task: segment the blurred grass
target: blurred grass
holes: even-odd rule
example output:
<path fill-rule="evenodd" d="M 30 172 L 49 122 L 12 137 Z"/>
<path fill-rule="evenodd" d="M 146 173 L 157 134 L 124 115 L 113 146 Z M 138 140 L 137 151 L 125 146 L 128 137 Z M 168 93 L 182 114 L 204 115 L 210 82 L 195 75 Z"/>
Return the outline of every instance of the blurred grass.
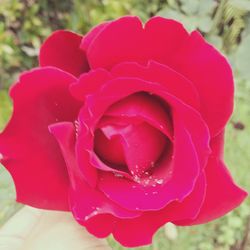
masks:
<path fill-rule="evenodd" d="M 0 11 L 0 130 L 4 127 L 12 110 L 11 103 L 7 93 L 7 89 L 21 71 L 37 65 L 37 54 L 41 43 L 48 34 L 54 30 L 64 28 L 68 28 L 80 33 L 84 33 L 92 26 L 102 21 L 128 14 L 138 15 L 145 21 L 148 17 L 158 14 L 165 17 L 172 18 L 182 21 L 189 30 L 197 29 L 213 44 L 229 57 L 234 70 L 236 82 L 236 88 L 235 111 L 226 129 L 225 160 L 236 182 L 242 186 L 250 192 L 250 104 L 250 63 L 249 59 L 250 47 L 250 0 L 192 0 L 188 1 L 182 0 L 153 0 L 149 1 L 143 0 L 130 0 L 126 1 L 108 0 L 72 0 L 68 1 L 42 0 L 37 1 L 29 0 L 0 0 Z M 152 246 L 137 249 L 151 250 L 250 250 L 250 238 L 244 246 L 244 238 L 247 234 L 246 225 L 250 218 L 250 199 L 248 198 L 239 208 L 222 218 L 208 224 L 190 227 L 178 227 L 176 239 L 171 239 L 162 228 L 156 235 Z M 10 176 L 4 168 L 0 166 L 0 226 L 21 206 L 15 203 L 15 193 L 13 184 Z M 115 250 L 122 250 L 127 249 L 120 246 L 110 236 L 109 241 Z"/>

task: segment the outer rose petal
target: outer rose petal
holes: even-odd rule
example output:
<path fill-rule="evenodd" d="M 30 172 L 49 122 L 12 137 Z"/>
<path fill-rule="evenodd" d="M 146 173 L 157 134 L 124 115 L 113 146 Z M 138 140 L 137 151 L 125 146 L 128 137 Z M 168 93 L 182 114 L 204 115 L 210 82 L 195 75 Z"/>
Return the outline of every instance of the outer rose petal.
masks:
<path fill-rule="evenodd" d="M 84 38 L 83 38 L 80 46 L 81 48 L 82 49 L 86 51 L 87 49 L 95 39 L 104 29 L 105 28 L 109 25 L 110 22 L 104 22 L 100 24 L 91 29 Z"/>
<path fill-rule="evenodd" d="M 114 221 L 114 216 L 118 218 L 134 218 L 140 216 L 142 212 L 136 211 L 129 211 L 120 207 L 105 197 L 103 193 L 97 190 L 90 187 L 81 176 L 78 172 L 79 171 L 75 157 L 75 131 L 74 127 L 72 123 L 65 122 L 63 123 L 54 124 L 50 126 L 50 130 L 57 140 L 59 144 L 67 165 L 68 170 L 71 184 L 70 189 L 70 201 L 71 209 L 73 213 L 76 220 L 81 224 L 85 226 L 90 232 L 99 237 L 105 237 L 111 232 L 112 228 L 111 226 Z M 97 222 L 99 226 L 95 228 Z"/>
<path fill-rule="evenodd" d="M 69 74 L 54 68 L 41 68 L 22 74 L 19 81 L 11 90 L 10 94 L 14 102 L 14 111 L 11 119 L 6 128 L 0 136 L 0 151 L 4 158 L 2 162 L 11 174 L 15 183 L 17 195 L 17 201 L 36 207 L 47 209 L 68 210 L 68 177 L 65 164 L 58 146 L 55 140 L 48 130 L 48 125 L 55 122 L 64 120 L 69 121 L 73 120 L 77 116 L 79 105 L 70 95 L 68 91 L 69 84 L 76 80 Z"/>
<path fill-rule="evenodd" d="M 177 71 L 181 73 L 193 82 L 193 83 L 197 89 L 200 96 L 201 108 L 201 113 L 208 125 L 211 135 L 214 136 L 218 134 L 223 129 L 231 114 L 233 109 L 233 105 L 234 87 L 232 71 L 225 57 L 204 40 L 204 38 L 196 31 L 190 35 L 189 39 L 178 52 L 170 65 Z"/>
<path fill-rule="evenodd" d="M 163 225 L 167 222 L 170 222 L 177 219 L 186 218 L 192 218 L 196 217 L 199 211 L 201 206 L 204 199 L 206 185 L 205 176 L 203 172 L 199 177 L 197 181 L 194 189 L 192 193 L 181 203 L 177 202 L 173 202 L 161 210 L 157 211 L 150 212 L 146 212 L 141 216 L 137 218 L 132 219 L 128 219 L 118 220 L 115 225 L 113 233 L 115 238 L 119 242 L 123 245 L 129 247 L 135 247 L 141 245 L 146 245 L 152 243 L 152 238 L 155 232 Z"/>
<path fill-rule="evenodd" d="M 82 73 L 88 71 L 89 69 L 88 63 L 86 55 L 84 51 L 80 49 L 80 44 L 83 37 L 73 32 L 62 30 L 60 30 L 55 32 L 49 37 L 47 39 L 42 45 L 40 50 L 40 54 L 39 58 L 40 66 L 44 67 L 45 66 L 54 66 L 72 74 L 78 77 Z"/>
<path fill-rule="evenodd" d="M 155 60 L 167 64 L 171 59 L 178 49 L 188 38 L 188 34 L 181 24 L 173 20 L 166 19 L 159 17 L 152 18 L 146 23 L 144 27 L 139 18 L 135 17 L 127 16 L 111 22 L 105 26 L 88 46 L 81 45 L 81 48 L 86 51 L 90 66 L 93 69 L 100 67 L 108 69 L 112 68 L 115 64 L 126 61 L 133 61 L 143 63 L 147 62 L 149 60 Z"/>
<path fill-rule="evenodd" d="M 211 141 L 211 147 L 213 152 L 209 159 L 208 164 L 205 169 L 205 172 L 207 180 L 207 189 L 205 198 L 204 203 L 199 214 L 197 218 L 193 220 L 176 221 L 175 224 L 184 226 L 188 225 L 192 225 L 205 223 L 218 218 L 222 216 L 235 208 L 240 205 L 247 196 L 247 192 L 237 186 L 234 182 L 229 172 L 221 159 L 223 147 L 223 132 L 220 134 Z"/>

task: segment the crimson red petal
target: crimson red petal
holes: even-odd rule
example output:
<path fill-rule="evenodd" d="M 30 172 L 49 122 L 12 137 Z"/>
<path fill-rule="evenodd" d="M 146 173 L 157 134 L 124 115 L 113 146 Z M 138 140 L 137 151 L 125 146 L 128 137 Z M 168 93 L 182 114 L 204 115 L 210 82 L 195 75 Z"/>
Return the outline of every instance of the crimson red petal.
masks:
<path fill-rule="evenodd" d="M 90 232 L 99 237 L 106 237 L 111 231 L 113 229 L 111 225 L 114 223 L 114 216 L 118 218 L 134 218 L 140 216 L 141 212 L 135 211 L 129 211 L 120 207 L 105 197 L 103 193 L 96 189 L 91 188 L 85 181 L 79 173 L 80 170 L 75 157 L 75 145 L 76 141 L 75 134 L 75 130 L 73 124 L 68 122 L 64 122 L 51 125 L 50 130 L 57 140 L 59 144 L 68 168 L 71 185 L 69 191 L 69 195 L 71 210 L 76 220 L 87 228 Z M 98 228 L 95 224 L 99 224 Z M 107 219 L 110 219 L 109 224 Z"/>
<path fill-rule="evenodd" d="M 141 93 L 137 93 L 126 98 L 116 103 L 109 108 L 105 113 L 105 115 L 113 116 L 122 118 L 127 117 L 131 118 L 135 117 L 136 118 L 140 118 L 166 135 L 169 139 L 173 140 L 173 131 L 170 111 L 169 107 L 165 104 L 165 105 L 158 99 L 154 96 L 149 94 Z"/>
<path fill-rule="evenodd" d="M 138 125 L 129 125 L 121 127 L 119 126 L 109 126 L 101 128 L 103 132 L 107 137 L 111 137 L 115 135 L 120 135 L 120 142 L 123 147 L 123 149 L 127 165 L 132 175 L 138 176 L 142 176 L 145 172 L 155 164 L 160 157 L 164 151 L 168 141 L 166 137 L 158 130 L 144 122 Z"/>
<path fill-rule="evenodd" d="M 150 244 L 152 243 L 152 238 L 154 234 L 160 227 L 166 223 L 177 219 L 186 218 L 192 218 L 196 217 L 204 200 L 206 186 L 206 182 L 204 173 L 202 173 L 197 180 L 195 187 L 193 191 L 184 201 L 180 203 L 175 201 L 170 204 L 161 210 L 157 211 L 143 213 L 140 217 L 132 219 L 133 220 L 128 219 L 118 220 L 114 228 L 113 234 L 116 240 L 125 246 L 129 247 L 133 247 Z M 130 228 L 130 230 L 126 229 Z"/>
<path fill-rule="evenodd" d="M 80 44 L 82 40 L 82 36 L 72 32 L 64 30 L 58 30 L 48 37 L 41 47 L 40 52 L 39 58 L 40 66 L 44 67 L 45 66 L 54 66 L 65 71 L 70 73 L 76 76 L 78 76 L 84 72 L 87 72 L 89 69 L 88 63 L 86 55 L 84 51 L 80 49 Z"/>
<path fill-rule="evenodd" d="M 181 24 L 173 20 L 157 17 L 153 17 L 146 23 L 144 28 L 139 18 L 130 16 L 126 16 L 114 21 L 106 25 L 104 29 L 102 29 L 89 46 L 85 47 L 89 62 L 91 68 L 100 68 L 98 67 L 109 69 L 118 63 L 126 61 L 133 61 L 141 63 L 145 63 L 149 60 L 155 60 L 167 64 L 171 59 L 178 49 L 188 38 L 188 34 Z"/>
<path fill-rule="evenodd" d="M 222 132 L 216 137 L 211 141 L 211 145 L 212 153 L 210 157 L 207 165 L 205 169 L 205 173 L 207 182 L 206 196 L 205 197 L 204 203 L 197 218 L 193 220 L 176 221 L 175 224 L 184 226 L 188 225 L 192 225 L 205 223 L 220 217 L 224 215 L 235 208 L 240 205 L 247 196 L 247 192 L 242 189 L 235 184 L 228 170 L 222 160 L 223 142 L 224 133 Z"/>
<path fill-rule="evenodd" d="M 121 63 L 113 67 L 111 71 L 112 75 L 116 77 L 136 77 L 147 81 L 154 82 L 161 84 L 168 92 L 189 105 L 198 110 L 200 109 L 200 104 L 199 95 L 195 87 L 192 82 L 176 71 L 166 65 L 161 64 L 151 60 L 144 66 L 134 62 L 127 62 Z"/>
<path fill-rule="evenodd" d="M 82 74 L 78 81 L 72 84 L 70 88 L 71 93 L 77 100 L 84 101 L 86 97 L 86 95 L 92 94 L 99 90 L 103 85 L 106 81 L 110 80 L 113 78 L 111 74 L 105 70 L 101 68 L 97 68 L 99 69 L 93 70 L 85 74 Z"/>
<path fill-rule="evenodd" d="M 14 103 L 14 111 L 11 119 L 4 131 L 0 136 L 0 151 L 4 156 L 3 163 L 11 174 L 15 182 L 17 195 L 17 201 L 36 207 L 47 209 L 68 210 L 68 205 L 67 191 L 68 189 L 68 177 L 65 164 L 58 146 L 55 140 L 48 130 L 48 125 L 60 121 L 69 121 L 74 120 L 77 115 L 79 108 L 79 103 L 72 98 L 68 90 L 69 84 L 76 80 L 73 76 L 69 74 L 54 68 L 41 68 L 22 74 L 19 81 L 12 89 L 10 93 Z"/>
<path fill-rule="evenodd" d="M 108 26 L 110 22 L 104 22 L 100 24 L 91 29 L 82 40 L 81 44 L 80 46 L 83 51 L 86 51 L 91 44 L 95 39 L 105 28 L 106 27 Z"/>
<path fill-rule="evenodd" d="M 233 105 L 234 87 L 232 71 L 228 62 L 220 53 L 204 40 L 204 38 L 196 31 L 191 34 L 188 40 L 182 48 L 176 54 L 171 64 L 173 68 L 191 80 L 197 89 L 200 96 L 201 108 L 201 113 L 208 125 L 211 135 L 214 136 L 218 134 L 223 129 L 231 114 L 233 109 Z"/>

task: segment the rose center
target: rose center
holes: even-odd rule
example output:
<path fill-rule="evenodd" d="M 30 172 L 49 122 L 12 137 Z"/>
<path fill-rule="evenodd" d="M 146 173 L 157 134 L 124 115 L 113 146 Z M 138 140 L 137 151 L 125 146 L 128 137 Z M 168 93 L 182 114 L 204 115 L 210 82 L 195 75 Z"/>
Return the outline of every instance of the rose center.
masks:
<path fill-rule="evenodd" d="M 137 93 L 130 96 L 117 103 L 107 111 L 101 120 L 98 127 L 95 132 L 94 150 L 98 157 L 107 165 L 115 169 L 129 173 L 132 175 L 141 176 L 157 166 L 161 159 L 169 144 L 169 139 L 164 131 L 162 131 L 163 127 L 167 132 L 169 121 L 167 110 L 161 104 L 158 99 L 148 94 L 142 93 Z"/>
<path fill-rule="evenodd" d="M 167 143 L 167 139 L 160 131 L 156 129 L 144 122 L 137 124 L 121 125 L 111 124 L 103 127 L 97 130 L 95 134 L 95 151 L 99 157 L 103 161 L 110 165 L 114 168 L 122 170 L 128 170 L 125 172 L 129 172 L 133 175 L 141 175 L 151 168 L 155 166 L 159 160 L 165 148 Z"/>

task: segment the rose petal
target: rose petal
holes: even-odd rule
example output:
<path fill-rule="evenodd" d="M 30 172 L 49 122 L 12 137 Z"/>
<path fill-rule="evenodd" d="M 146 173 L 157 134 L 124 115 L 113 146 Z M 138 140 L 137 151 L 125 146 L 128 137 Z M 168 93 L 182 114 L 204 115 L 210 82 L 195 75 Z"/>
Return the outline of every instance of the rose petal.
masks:
<path fill-rule="evenodd" d="M 114 129 L 110 125 L 114 124 L 122 126 L 126 126 L 128 124 L 137 126 L 145 122 L 141 119 L 136 118 L 120 117 L 108 117 L 104 116 L 98 124 L 98 128 L 104 129 L 105 137 L 110 140 L 114 137 L 119 137 L 119 142 L 122 146 L 122 152 L 125 143 L 126 144 L 125 140 L 121 136 L 116 134 L 120 133 Z M 148 180 L 149 174 L 154 174 L 155 177 L 160 180 L 164 175 L 166 178 L 166 172 L 171 172 L 171 169 L 169 167 L 166 171 L 166 166 L 168 166 L 171 158 L 172 152 L 172 146 L 169 140 L 166 140 L 167 145 L 166 146 L 166 151 L 164 155 L 160 157 L 160 161 L 156 163 L 157 167 L 151 169 L 145 172 L 146 177 L 141 176 L 141 180 L 149 185 L 151 184 L 155 184 L 155 180 Z M 110 171 L 114 173 L 116 177 L 121 177 L 121 175 L 131 180 L 132 180 L 137 176 L 132 176 L 128 174 L 127 164 L 123 166 L 122 165 L 116 166 L 106 163 L 110 166 L 105 165 L 100 159 L 97 161 L 91 163 L 98 168 L 105 171 Z M 118 148 L 115 144 L 110 148 L 104 146 L 108 144 L 101 141 L 99 143 L 101 147 L 105 148 L 107 158 L 112 154 L 117 155 L 117 148 Z M 92 153 L 93 157 L 96 153 Z M 134 175 L 137 173 L 133 171 Z M 97 140 L 96 138 L 95 136 L 95 140 Z M 96 163 L 98 162 L 98 166 Z"/>
<path fill-rule="evenodd" d="M 91 147 L 92 150 L 93 148 L 93 142 L 94 134 L 91 132 L 89 127 L 83 122 L 79 122 L 77 135 L 78 137 L 76 144 L 76 157 L 80 170 L 84 177 L 86 182 L 93 188 L 95 188 L 97 183 L 98 176 L 97 169 L 91 164 L 89 151 Z"/>
<path fill-rule="evenodd" d="M 90 30 L 82 40 L 81 44 L 80 46 L 82 50 L 86 51 L 91 44 L 96 38 L 105 28 L 106 27 L 111 23 L 107 21 L 105 22 L 104 22 L 96 26 Z"/>
<path fill-rule="evenodd" d="M 166 223 L 176 219 L 185 218 L 195 217 L 199 211 L 201 206 L 204 199 L 206 183 L 204 174 L 201 174 L 197 180 L 195 187 L 192 193 L 181 203 L 177 202 L 173 202 L 161 210 L 157 211 L 149 212 L 145 212 L 139 218 L 118 220 L 114 228 L 113 234 L 116 240 L 121 244 L 127 247 L 133 247 L 151 244 L 154 233 L 162 226 Z M 131 230 L 126 230 L 129 228 Z"/>
<path fill-rule="evenodd" d="M 104 237 L 109 234 L 112 227 L 107 226 L 107 228 L 104 226 L 107 222 L 107 217 L 111 219 L 110 223 L 113 224 L 113 216 L 120 218 L 133 218 L 138 217 L 141 213 L 137 211 L 129 211 L 120 207 L 105 197 L 102 192 L 92 188 L 84 181 L 78 173 L 79 169 L 75 157 L 75 132 L 73 123 L 62 123 L 54 124 L 50 126 L 50 130 L 57 140 L 59 144 L 65 160 L 67 165 L 71 183 L 70 192 L 70 201 L 71 211 L 73 212 L 75 219 L 98 237 Z M 101 226 L 102 227 L 94 228 L 95 223 L 100 223 Z"/>
<path fill-rule="evenodd" d="M 111 22 L 102 29 L 89 46 L 82 48 L 87 49 L 86 51 L 90 66 L 94 69 L 99 67 L 109 69 L 118 63 L 126 61 L 133 61 L 141 63 L 147 63 L 147 61 L 152 60 L 167 64 L 171 59 L 178 49 L 188 38 L 188 34 L 181 24 L 173 20 L 157 17 L 153 17 L 146 23 L 144 28 L 139 18 L 135 17 L 127 16 Z"/>
<path fill-rule="evenodd" d="M 92 94 L 97 91 L 102 87 L 104 83 L 113 78 L 111 74 L 105 70 L 101 68 L 97 68 L 99 69 L 93 70 L 85 74 L 82 74 L 78 81 L 72 84 L 70 88 L 71 93 L 77 100 L 84 101 L 86 96 L 87 95 Z"/>
<path fill-rule="evenodd" d="M 85 226 L 89 233 L 90 233 L 99 238 L 105 238 L 109 236 L 109 235 L 113 230 L 116 220 L 114 216 L 110 214 L 99 214 L 91 218 L 85 223 L 84 224 L 80 221 L 77 222 L 84 226 Z"/>
<path fill-rule="evenodd" d="M 197 217 L 203 204 L 205 198 L 206 192 L 206 177 L 204 171 L 202 171 L 199 177 L 198 177 L 194 188 L 190 195 L 185 198 L 182 202 L 175 201 L 170 204 L 160 211 L 159 210 L 158 219 L 160 222 L 160 218 L 168 218 L 168 221 L 184 220 L 182 219 L 186 218 L 191 218 L 193 219 Z"/>
<path fill-rule="evenodd" d="M 115 239 L 122 245 L 129 248 L 141 246 L 148 245 L 152 244 L 152 239 L 153 235 L 157 230 L 159 228 L 158 224 L 154 224 L 149 220 L 147 220 L 148 215 L 142 215 L 142 216 L 135 219 L 127 220 L 119 220 L 115 225 L 114 231 L 112 232 Z"/>
<path fill-rule="evenodd" d="M 36 207 L 47 209 L 68 210 L 68 205 L 67 191 L 68 187 L 68 177 L 65 164 L 58 146 L 53 137 L 48 130 L 48 125 L 60 121 L 73 121 L 77 115 L 79 108 L 79 103 L 72 98 L 68 91 L 69 84 L 76 80 L 73 76 L 57 69 L 48 67 L 46 68 L 36 69 L 22 74 L 19 81 L 11 90 L 10 94 L 14 102 L 14 111 L 11 119 L 6 128 L 0 136 L 0 151 L 4 156 L 3 163 L 11 174 L 15 182 L 17 195 L 17 201 Z M 44 180 L 50 180 L 45 184 Z"/>
<path fill-rule="evenodd" d="M 122 140 L 120 142 L 123 148 L 127 165 L 132 175 L 137 175 L 142 176 L 154 163 L 155 165 L 163 152 L 167 143 L 167 139 L 160 131 L 156 129 L 144 122 L 138 125 L 129 125 L 121 127 L 116 125 L 104 127 L 103 126 L 102 130 L 107 137 L 110 133 L 109 129 L 115 135 L 120 135 Z"/>
<path fill-rule="evenodd" d="M 150 60 L 146 66 L 144 66 L 134 62 L 127 62 L 121 63 L 113 67 L 111 71 L 112 75 L 116 77 L 136 77 L 147 81 L 154 82 L 158 83 L 165 87 L 166 91 L 175 96 L 179 99 L 198 110 L 200 109 L 200 104 L 199 95 L 195 87 L 192 82 L 179 73 L 175 71 L 166 65 L 161 64 L 154 61 Z"/>
<path fill-rule="evenodd" d="M 199 214 L 197 218 L 193 220 L 176 221 L 175 224 L 184 226 L 188 225 L 192 225 L 206 223 L 217 218 L 221 217 L 241 204 L 246 197 L 248 193 L 242 189 L 235 184 L 230 174 L 225 165 L 221 159 L 221 155 L 223 147 L 223 132 L 215 138 L 211 142 L 212 154 L 209 159 L 208 164 L 205 169 L 205 171 L 207 182 L 207 188 L 204 203 Z"/>
<path fill-rule="evenodd" d="M 173 173 L 171 179 L 165 184 L 161 181 L 168 177 L 168 170 L 171 166 L 165 166 L 166 170 L 159 180 L 154 177 L 152 177 L 156 184 L 151 186 L 142 185 L 140 180 L 137 180 L 138 183 L 124 178 L 117 178 L 107 172 L 100 173 L 100 177 L 98 187 L 113 201 L 127 209 L 147 210 L 157 210 L 161 209 L 173 200 L 183 200 L 192 190 L 197 178 L 197 173 L 200 167 L 197 158 L 196 152 L 190 136 L 182 126 L 180 128 L 176 128 L 177 131 L 175 136 L 176 140 L 174 146 L 174 158 L 171 165 L 172 165 Z"/>
<path fill-rule="evenodd" d="M 59 30 L 50 35 L 41 47 L 40 52 L 39 61 L 41 67 L 48 66 L 54 66 L 72 74 L 78 77 L 82 73 L 88 71 L 89 69 L 87 58 L 85 52 L 80 49 L 80 45 L 82 38 L 82 36 L 72 32 L 64 30 Z"/>
<path fill-rule="evenodd" d="M 112 165 L 114 164 L 119 166 L 120 165 L 126 165 L 126 163 L 123 149 L 120 136 L 115 135 L 110 138 L 106 137 L 104 132 L 100 131 L 102 130 L 97 130 L 95 133 L 95 150 L 101 158 L 107 162 Z"/>
<path fill-rule="evenodd" d="M 200 96 L 201 108 L 201 113 L 208 125 L 211 135 L 213 136 L 217 134 L 223 129 L 231 114 L 233 109 L 233 103 L 234 87 L 232 71 L 226 59 L 220 53 L 204 40 L 202 36 L 196 31 L 191 34 L 188 41 L 184 45 L 176 54 L 171 65 L 175 70 L 181 73 L 193 82 L 193 83 L 197 89 Z"/>
<path fill-rule="evenodd" d="M 138 117 L 145 121 L 153 127 L 157 129 L 167 136 L 171 141 L 173 136 L 173 131 L 170 111 L 166 104 L 165 107 L 161 101 L 152 95 L 147 94 L 143 93 L 137 93 L 126 98 L 116 103 L 109 108 L 105 113 L 105 115 L 119 117 L 123 118 L 126 117 Z"/>

